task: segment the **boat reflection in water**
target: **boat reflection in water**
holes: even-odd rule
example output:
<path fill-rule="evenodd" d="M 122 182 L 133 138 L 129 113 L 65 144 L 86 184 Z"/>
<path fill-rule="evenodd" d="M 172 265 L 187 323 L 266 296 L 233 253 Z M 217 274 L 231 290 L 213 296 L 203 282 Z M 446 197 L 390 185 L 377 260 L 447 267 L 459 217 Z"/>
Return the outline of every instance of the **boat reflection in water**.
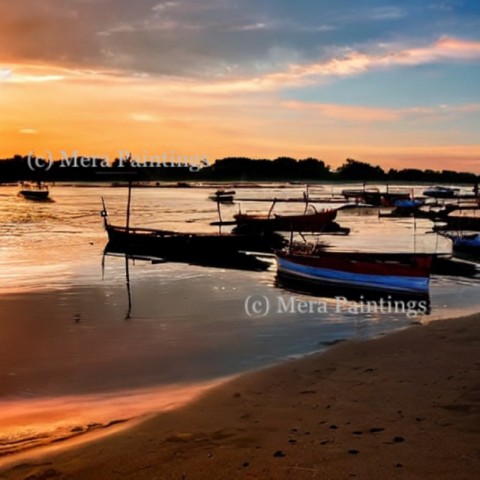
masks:
<path fill-rule="evenodd" d="M 271 262 L 267 262 L 248 252 L 268 253 L 271 245 L 284 245 L 283 238 L 275 234 L 264 241 L 255 238 L 231 236 L 199 235 L 180 234 L 150 235 L 148 231 L 146 235 L 138 234 L 138 229 L 131 229 L 128 235 L 116 227 L 109 227 L 109 241 L 105 248 L 105 254 L 117 254 L 127 255 L 133 259 L 149 260 L 155 263 L 169 262 L 184 263 L 197 266 L 254 271 L 265 271 L 271 266 Z"/>
<path fill-rule="evenodd" d="M 316 283 L 306 280 L 292 277 L 278 272 L 274 282 L 276 287 L 289 292 L 326 299 L 330 299 L 331 307 L 325 307 L 325 313 L 333 311 L 337 313 L 348 313 L 356 315 L 381 314 L 404 314 L 410 318 L 431 314 L 431 306 L 429 293 L 415 294 L 366 290 L 359 288 L 351 288 L 339 285 L 336 286 Z M 287 304 L 286 309 L 291 307 Z"/>

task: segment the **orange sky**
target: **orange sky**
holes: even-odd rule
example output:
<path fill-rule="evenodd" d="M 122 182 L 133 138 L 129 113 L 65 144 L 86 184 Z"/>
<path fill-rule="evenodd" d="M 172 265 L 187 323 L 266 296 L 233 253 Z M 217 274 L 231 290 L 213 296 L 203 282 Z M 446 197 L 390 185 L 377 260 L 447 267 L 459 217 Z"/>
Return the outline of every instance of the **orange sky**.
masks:
<path fill-rule="evenodd" d="M 0 159 L 33 151 L 41 157 L 49 153 L 60 159 L 62 152 L 114 158 L 126 150 L 138 155 L 174 154 L 206 157 L 209 161 L 228 156 L 248 156 L 254 158 L 272 158 L 285 155 L 297 158 L 316 157 L 335 167 L 349 157 L 388 167 L 444 168 L 480 172 L 480 141 L 477 128 L 480 118 L 480 96 L 473 90 L 467 95 L 443 95 L 452 72 L 476 64 L 480 58 L 480 41 L 447 35 L 430 38 L 334 49 L 330 47 L 320 54 L 305 53 L 309 45 L 275 51 L 271 45 L 268 55 L 255 57 L 254 47 L 248 53 L 248 63 L 224 64 L 220 58 L 211 59 L 209 50 L 195 49 L 194 39 L 205 40 L 192 26 L 182 32 L 198 36 L 188 42 L 170 38 L 176 22 L 185 29 L 194 4 L 181 11 L 179 2 L 142 2 L 144 16 L 128 23 L 128 4 L 121 2 L 125 11 L 123 21 L 104 28 L 99 24 L 94 36 L 77 22 L 70 32 L 71 38 L 63 37 L 53 28 L 55 15 L 64 15 L 62 20 L 96 14 L 95 5 L 89 2 L 73 2 L 78 8 L 69 10 L 55 0 L 49 0 L 46 14 L 28 0 L 32 11 L 8 4 L 0 6 L 0 40 L 9 41 L 13 48 L 0 52 Z M 368 11 L 370 20 L 388 22 L 407 14 L 399 8 Z M 421 79 L 430 98 L 416 98 L 402 93 L 408 84 Z M 236 28 L 251 35 L 270 27 L 268 23 L 257 22 Z M 169 42 L 169 48 L 162 52 L 164 63 L 155 63 L 158 59 L 137 59 L 143 53 L 158 54 L 164 44 Z M 346 41 L 349 33 L 332 24 L 322 29 L 333 32 Z M 19 34 L 16 28 L 24 27 L 27 16 L 35 25 L 31 34 Z M 191 71 L 174 62 L 177 57 L 190 59 L 194 64 Z M 387 90 L 398 76 L 394 98 Z M 142 70 L 131 68 L 132 61 L 143 61 Z M 240 56 L 244 53 L 238 49 L 227 54 Z M 128 49 L 138 48 L 136 58 Z M 216 35 L 206 28 L 204 35 Z M 142 36 L 152 34 L 147 43 Z M 435 97 L 429 90 L 441 92 Z"/>

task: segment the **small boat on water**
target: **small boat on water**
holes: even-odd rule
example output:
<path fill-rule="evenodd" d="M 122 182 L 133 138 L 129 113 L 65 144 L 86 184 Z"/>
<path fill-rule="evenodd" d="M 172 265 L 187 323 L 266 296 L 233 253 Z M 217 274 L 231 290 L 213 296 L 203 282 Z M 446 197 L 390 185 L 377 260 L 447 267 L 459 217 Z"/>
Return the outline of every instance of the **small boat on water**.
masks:
<path fill-rule="evenodd" d="M 397 200 L 394 205 L 395 205 L 394 209 L 390 212 L 386 213 L 379 213 L 379 217 L 396 218 L 402 218 L 407 217 L 416 216 L 421 206 L 425 203 L 421 200 L 402 199 L 404 200 Z"/>
<path fill-rule="evenodd" d="M 29 184 L 21 183 L 21 190 L 17 193 L 23 197 L 30 200 L 35 200 L 40 201 L 49 199 L 49 188 L 40 182 L 35 183 L 37 184 Z"/>
<path fill-rule="evenodd" d="M 439 230 L 476 231 L 480 232 L 480 209 L 477 205 L 476 207 L 468 209 L 457 208 L 451 211 L 447 214 L 436 219 L 437 220 L 445 224 L 444 226 L 436 226 L 435 229 Z"/>
<path fill-rule="evenodd" d="M 476 233 L 465 234 L 465 233 L 445 233 L 442 235 L 448 238 L 452 241 L 452 247 L 454 254 L 459 254 L 460 256 L 464 256 L 474 258 L 480 258 L 480 234 Z"/>
<path fill-rule="evenodd" d="M 403 189 L 397 191 L 393 190 L 380 191 L 379 189 L 375 187 L 359 189 L 345 189 L 341 192 L 344 198 L 348 201 L 353 201 L 356 203 L 360 203 L 375 206 L 382 206 L 386 207 L 394 205 L 397 200 L 407 200 L 411 197 L 411 192 Z"/>
<path fill-rule="evenodd" d="M 209 199 L 218 203 L 230 204 L 234 202 L 234 200 L 236 192 L 233 190 L 228 190 L 218 189 L 213 195 L 209 196 Z"/>
<path fill-rule="evenodd" d="M 336 217 L 337 213 L 337 209 L 327 209 L 322 211 L 297 215 L 282 215 L 276 214 L 270 215 L 255 215 L 238 213 L 240 214 L 233 215 L 237 225 L 236 230 L 238 232 L 256 231 L 301 232 L 310 232 L 314 233 L 340 231 L 340 227 L 333 221 Z"/>
<path fill-rule="evenodd" d="M 423 195 L 428 197 L 437 198 L 444 198 L 442 199 L 450 198 L 454 198 L 458 196 L 460 192 L 459 188 L 440 186 L 436 186 L 430 187 L 424 191 L 423 190 Z"/>
<path fill-rule="evenodd" d="M 317 250 L 312 254 L 297 252 L 277 251 L 276 256 L 279 277 L 287 277 L 317 284 L 334 285 L 355 289 L 414 294 L 428 294 L 430 273 L 432 264 L 432 254 L 345 252 Z"/>

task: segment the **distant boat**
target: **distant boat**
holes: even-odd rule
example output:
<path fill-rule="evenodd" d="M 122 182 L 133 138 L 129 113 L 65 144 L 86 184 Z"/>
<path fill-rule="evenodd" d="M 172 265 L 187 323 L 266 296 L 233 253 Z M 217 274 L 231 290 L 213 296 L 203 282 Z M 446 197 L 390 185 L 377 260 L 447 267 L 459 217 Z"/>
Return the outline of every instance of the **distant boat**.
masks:
<path fill-rule="evenodd" d="M 414 216 L 416 217 L 419 211 L 420 207 L 425 203 L 421 200 L 402 199 L 395 202 L 395 208 L 391 212 L 385 213 L 379 213 L 380 218 L 381 217 L 400 218 Z"/>
<path fill-rule="evenodd" d="M 461 190 L 458 188 L 439 186 L 433 186 L 423 191 L 423 195 L 434 198 L 454 198 L 458 196 Z"/>
<path fill-rule="evenodd" d="M 432 262 L 431 254 L 348 252 L 318 251 L 313 254 L 294 252 L 278 251 L 276 255 L 279 276 L 319 284 L 366 290 L 415 294 L 427 294 L 429 287 L 429 280 Z"/>
<path fill-rule="evenodd" d="M 480 221 L 479 206 L 474 208 L 466 209 L 459 208 L 445 216 L 439 218 L 438 220 L 445 223 L 445 227 L 438 226 L 436 230 L 446 230 L 469 231 L 480 231 Z"/>
<path fill-rule="evenodd" d="M 476 233 L 470 234 L 461 234 L 445 233 L 444 236 L 448 238 L 452 241 L 452 248 L 454 253 L 461 256 L 465 255 L 471 257 L 480 258 L 480 234 Z"/>
<path fill-rule="evenodd" d="M 262 215 L 238 214 L 233 216 L 237 224 L 236 231 L 279 231 L 288 232 L 292 231 L 299 232 L 309 232 L 316 233 L 328 231 L 337 231 L 342 230 L 336 223 L 332 226 L 333 221 L 336 217 L 337 213 L 337 209 L 329 209 L 318 212 L 293 215 Z M 347 233 L 346 229 L 342 229 Z"/>
<path fill-rule="evenodd" d="M 342 190 L 343 197 L 348 201 L 354 201 L 357 203 L 363 203 L 375 206 L 382 206 L 386 207 L 394 205 L 397 200 L 406 200 L 410 198 L 411 192 L 403 189 L 396 191 L 391 190 L 381 191 L 378 188 L 372 187 L 371 188 L 357 189 L 346 189 Z"/>
<path fill-rule="evenodd" d="M 49 197 L 49 191 L 48 187 L 39 182 L 34 185 L 28 184 L 21 184 L 21 190 L 17 193 L 23 197 L 30 200 L 47 200 Z"/>
<path fill-rule="evenodd" d="M 221 189 L 216 191 L 213 195 L 209 196 L 209 200 L 210 199 L 218 203 L 233 203 L 234 201 L 235 196 L 236 192 L 233 190 L 225 190 Z"/>
<path fill-rule="evenodd" d="M 396 208 L 407 209 L 416 209 L 421 207 L 424 203 L 422 200 L 402 199 L 395 201 L 394 205 Z"/>

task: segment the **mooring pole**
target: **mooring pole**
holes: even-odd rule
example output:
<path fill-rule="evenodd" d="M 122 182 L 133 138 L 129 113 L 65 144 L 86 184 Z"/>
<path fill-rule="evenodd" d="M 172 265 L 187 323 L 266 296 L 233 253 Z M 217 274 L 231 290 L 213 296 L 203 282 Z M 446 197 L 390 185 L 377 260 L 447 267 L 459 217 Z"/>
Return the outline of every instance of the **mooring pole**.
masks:
<path fill-rule="evenodd" d="M 130 218 L 131 198 L 131 194 L 132 184 L 131 180 L 129 180 L 128 187 L 128 198 L 127 203 L 126 222 L 126 227 L 127 235 L 129 232 L 130 222 Z"/>

